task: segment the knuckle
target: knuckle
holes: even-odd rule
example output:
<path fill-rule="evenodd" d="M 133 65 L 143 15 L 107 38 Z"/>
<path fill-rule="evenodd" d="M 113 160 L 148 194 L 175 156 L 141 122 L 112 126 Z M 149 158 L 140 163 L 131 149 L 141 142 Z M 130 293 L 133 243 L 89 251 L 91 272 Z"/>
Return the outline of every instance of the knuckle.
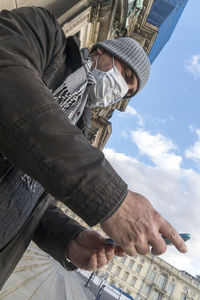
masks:
<path fill-rule="evenodd" d="M 159 233 L 152 230 L 150 233 L 150 236 L 151 240 L 158 240 L 156 239 L 160 238 L 160 234 Z"/>
<path fill-rule="evenodd" d="M 130 242 L 129 242 L 127 246 L 125 247 L 124 248 L 125 252 L 129 255 L 131 256 L 135 256 L 137 254 L 135 248 L 134 244 Z"/>
<path fill-rule="evenodd" d="M 155 255 L 160 255 L 164 253 L 165 253 L 167 248 L 166 249 L 166 245 L 161 245 L 157 248 L 153 248 L 152 251 L 152 253 Z"/>
<path fill-rule="evenodd" d="M 131 249 L 133 245 L 133 242 L 129 240 L 125 243 L 123 244 L 127 246 L 126 247 L 127 249 Z"/>
<path fill-rule="evenodd" d="M 163 245 L 162 247 L 161 245 L 158 251 L 158 255 L 160 255 L 164 253 L 165 253 L 167 248 L 166 249 L 166 245 Z"/>
<path fill-rule="evenodd" d="M 177 235 L 176 231 L 172 230 L 171 231 L 169 234 L 170 241 L 171 240 L 173 241 L 177 239 Z"/>
<path fill-rule="evenodd" d="M 137 255 L 137 251 L 135 249 L 131 249 L 131 251 L 127 253 L 129 256 L 136 256 Z"/>
<path fill-rule="evenodd" d="M 149 248 L 145 248 L 141 249 L 141 250 L 140 254 L 145 255 L 149 253 Z"/>
<path fill-rule="evenodd" d="M 162 219 L 162 217 L 155 209 L 153 213 L 153 218 L 154 222 L 159 223 L 157 224 L 161 223 Z"/>
<path fill-rule="evenodd" d="M 153 234 L 153 225 L 150 223 L 146 223 L 145 226 L 145 231 L 146 235 L 151 237 Z"/>
<path fill-rule="evenodd" d="M 145 242 L 138 244 L 136 246 L 137 253 L 143 255 L 147 255 L 145 254 L 149 253 L 149 247 L 147 243 Z"/>
<path fill-rule="evenodd" d="M 107 257 L 107 263 L 110 263 L 114 257 L 114 255 Z"/>

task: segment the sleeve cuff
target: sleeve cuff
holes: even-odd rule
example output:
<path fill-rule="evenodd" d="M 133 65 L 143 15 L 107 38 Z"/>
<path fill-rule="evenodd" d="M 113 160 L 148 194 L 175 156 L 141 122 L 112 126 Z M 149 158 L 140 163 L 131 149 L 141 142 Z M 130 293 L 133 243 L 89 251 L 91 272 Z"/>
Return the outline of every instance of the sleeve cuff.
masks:
<path fill-rule="evenodd" d="M 73 200 L 67 205 L 78 215 L 90 226 L 94 226 L 99 223 L 103 222 L 113 215 L 123 202 L 127 194 L 128 190 L 127 184 L 126 184 L 112 167 L 107 160 L 105 160 L 104 169 L 105 169 L 104 176 L 97 178 L 98 184 L 96 182 L 87 190 L 87 194 L 79 190 L 75 192 L 73 196 Z"/>

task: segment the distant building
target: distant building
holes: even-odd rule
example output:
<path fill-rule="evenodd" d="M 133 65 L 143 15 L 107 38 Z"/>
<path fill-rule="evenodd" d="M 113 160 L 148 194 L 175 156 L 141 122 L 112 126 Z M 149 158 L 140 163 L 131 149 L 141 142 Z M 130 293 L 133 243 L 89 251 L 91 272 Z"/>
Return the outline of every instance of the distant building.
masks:
<path fill-rule="evenodd" d="M 161 258 L 150 254 L 146 255 L 147 256 L 138 255 L 134 257 L 127 256 L 123 257 L 115 257 L 113 261 L 109 265 L 98 271 L 98 277 L 105 278 L 107 283 L 120 289 L 131 296 L 135 300 L 200 300 L 200 276 L 195 277 L 184 271 L 179 270 L 168 263 Z M 60 204 L 60 208 L 70 216 L 75 219 L 84 226 L 88 226 L 84 222 L 68 209 L 66 210 L 63 204 Z M 101 227 L 97 226 L 94 228 L 102 233 Z"/>
<path fill-rule="evenodd" d="M 157 27 L 158 29 L 158 33 L 149 55 L 150 62 L 152 63 L 165 45 L 167 43 L 175 28 L 188 1 L 189 0 L 155 0 L 153 4 L 147 19 L 147 22 Z"/>
<path fill-rule="evenodd" d="M 115 258 L 113 262 L 101 272 L 107 275 L 107 282 L 112 285 L 114 285 L 132 296 L 136 300 L 200 300 L 200 282 L 198 279 L 183 271 L 180 271 L 160 258 L 149 254 L 150 255 L 142 256 L 138 255 L 135 257 L 131 257 Z"/>
<path fill-rule="evenodd" d="M 149 57 L 151 63 L 155 60 L 170 38 L 184 10 L 188 0 L 129 0 L 128 3 L 127 9 L 124 13 L 124 19 L 120 22 L 116 15 L 113 25 L 114 30 L 113 37 L 126 36 L 130 36 L 137 40 L 142 46 Z M 129 101 L 121 101 L 107 108 L 100 108 L 93 111 L 104 120 L 109 120 L 116 109 L 120 111 L 125 111 Z M 105 130 L 104 135 L 96 134 L 96 136 L 92 135 L 91 142 L 102 150 L 111 133 L 112 130 L 110 122 L 109 130 L 107 132 L 107 137 L 105 137 Z"/>

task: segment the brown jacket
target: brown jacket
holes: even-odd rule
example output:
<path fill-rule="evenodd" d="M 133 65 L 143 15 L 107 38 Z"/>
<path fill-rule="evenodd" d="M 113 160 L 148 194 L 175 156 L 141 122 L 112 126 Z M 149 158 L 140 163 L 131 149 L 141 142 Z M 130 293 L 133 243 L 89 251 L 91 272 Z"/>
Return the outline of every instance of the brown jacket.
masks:
<path fill-rule="evenodd" d="M 93 226 L 107 219 L 116 211 L 123 201 L 127 193 L 127 186 L 104 157 L 103 153 L 89 144 L 79 128 L 71 125 L 50 91 L 63 78 L 64 74 L 68 74 L 80 67 L 81 56 L 77 46 L 72 39 L 66 40 L 65 36 L 55 18 L 45 9 L 33 7 L 16 9 L 12 11 L 1 11 L 0 16 L 0 146 L 0 152 L 15 166 L 36 180 L 44 187 L 46 191 L 69 207 L 89 225 Z M 70 237 L 65 238 L 62 243 L 52 244 L 51 238 L 55 239 L 57 224 L 65 224 L 64 216 L 53 207 L 48 207 L 50 203 L 49 196 L 43 195 L 28 221 L 22 229 L 24 233 L 20 239 L 10 242 L 19 247 L 23 244 L 16 259 L 12 259 L 12 267 L 6 272 L 10 273 L 13 267 L 20 258 L 36 230 L 35 224 L 39 224 L 37 231 L 40 236 L 35 239 L 43 249 L 49 253 L 62 263 L 64 255 L 63 249 Z M 9 255 L 9 250 L 4 249 L 2 257 L 0 251 L 0 265 L 3 257 Z M 83 228 L 73 225 L 74 230 L 71 236 Z M 58 231 L 58 235 L 63 236 L 63 230 Z M 4 200 L 0 197 L 0 204 Z M 54 234 L 50 235 L 51 229 Z M 53 216 L 57 215 L 55 221 Z M 68 220 L 66 216 L 66 225 Z"/>

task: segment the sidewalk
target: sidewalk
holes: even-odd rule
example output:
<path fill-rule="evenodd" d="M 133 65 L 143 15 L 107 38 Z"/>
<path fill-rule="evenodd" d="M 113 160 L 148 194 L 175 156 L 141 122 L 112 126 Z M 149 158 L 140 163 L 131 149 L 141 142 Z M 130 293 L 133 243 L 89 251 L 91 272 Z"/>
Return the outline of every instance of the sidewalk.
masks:
<path fill-rule="evenodd" d="M 84 287 L 85 281 L 83 276 L 79 273 L 75 271 L 73 272 L 66 271 L 62 266 L 48 255 L 35 247 L 30 246 L 2 290 L 0 292 L 0 299 L 7 300 L 95 300 L 95 297 L 89 288 Z"/>
<path fill-rule="evenodd" d="M 70 300 L 95 300 L 95 296 L 94 295 L 88 288 L 84 287 L 85 282 L 80 274 L 76 272 L 73 272 L 69 273 L 69 271 L 66 275 L 66 285 L 67 299 Z"/>

